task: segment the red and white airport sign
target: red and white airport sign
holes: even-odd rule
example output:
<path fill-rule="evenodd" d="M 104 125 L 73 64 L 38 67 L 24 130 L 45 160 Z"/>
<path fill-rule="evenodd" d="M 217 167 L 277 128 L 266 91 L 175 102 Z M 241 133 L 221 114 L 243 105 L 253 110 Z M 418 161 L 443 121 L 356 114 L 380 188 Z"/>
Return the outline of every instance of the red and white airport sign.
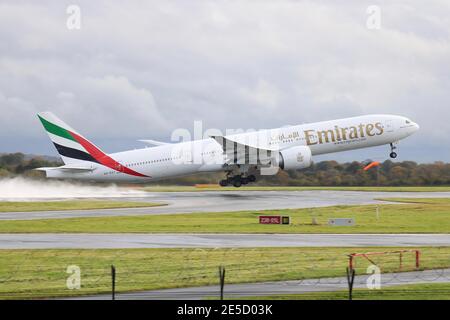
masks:
<path fill-rule="evenodd" d="M 290 224 L 290 217 L 288 216 L 259 216 L 259 223 L 262 224 Z"/>

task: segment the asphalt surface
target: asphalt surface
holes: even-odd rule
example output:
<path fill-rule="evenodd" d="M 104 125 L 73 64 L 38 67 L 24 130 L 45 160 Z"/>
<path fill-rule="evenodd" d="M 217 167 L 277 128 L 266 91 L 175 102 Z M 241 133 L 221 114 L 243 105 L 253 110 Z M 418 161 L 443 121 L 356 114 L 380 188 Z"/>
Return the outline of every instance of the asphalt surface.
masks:
<path fill-rule="evenodd" d="M 224 294 L 225 298 L 275 295 L 296 294 L 312 292 L 320 292 L 344 290 L 348 288 L 347 280 L 344 276 L 334 278 L 308 279 L 303 280 L 236 284 L 225 284 L 224 289 Z M 184 299 L 199 300 L 201 299 L 219 297 L 219 285 L 215 286 L 209 286 L 185 288 L 145 291 L 129 293 L 117 294 L 115 298 L 119 300 L 148 300 L 157 299 L 161 300 L 166 299 L 171 300 Z M 446 283 L 450 282 L 450 269 L 441 269 L 437 270 L 431 270 L 411 272 L 381 274 L 381 288 L 389 286 L 426 283 Z M 354 288 L 367 288 L 367 282 L 369 275 L 356 275 L 354 281 Z M 72 298 L 70 299 L 95 300 L 110 300 L 112 295 L 97 295 Z"/>
<path fill-rule="evenodd" d="M 116 234 L 0 234 L 0 249 L 40 249 L 63 248 L 77 249 L 124 248 L 223 248 L 246 247 L 360 247 L 393 246 L 404 247 L 427 246 L 450 246 L 450 234 L 127 234 L 120 233 Z"/>
<path fill-rule="evenodd" d="M 407 247 L 430 246 L 450 246 L 450 234 L 125 234 L 121 234 L 0 234 L 0 249 L 31 249 L 70 248 L 74 249 L 121 248 L 197 248 L 262 247 L 353 247 L 390 246 Z M 240 191 L 149 193 L 139 197 L 109 198 L 107 200 L 157 202 L 169 204 L 165 206 L 148 208 L 27 212 L 0 213 L 0 220 L 20 220 L 52 218 L 119 216 L 205 212 L 300 208 L 340 205 L 357 205 L 381 203 L 377 198 L 389 198 L 404 197 L 419 198 L 450 197 L 450 192 L 405 192 L 301 191 Z M 306 280 L 225 285 L 225 297 L 239 297 L 343 290 L 347 288 L 347 279 L 342 278 L 310 279 Z M 218 286 L 206 286 L 202 287 L 171 289 L 118 294 L 116 299 L 200 299 L 218 296 L 219 290 Z M 450 269 L 445 269 L 382 275 L 382 285 L 387 286 L 406 284 L 438 282 L 450 282 Z M 355 288 L 365 288 L 368 275 L 360 275 L 355 278 Z M 110 294 L 90 297 L 81 297 L 81 299 L 111 299 Z"/>
<path fill-rule="evenodd" d="M 34 219 L 88 217 L 143 215 L 203 212 L 214 212 L 273 209 L 303 208 L 339 205 L 356 205 L 380 203 L 376 198 L 385 198 L 406 197 L 417 198 L 450 197 L 450 192 L 365 192 L 343 191 L 250 191 L 240 190 L 235 191 L 177 192 L 152 192 L 138 197 L 108 198 L 108 200 L 153 202 L 166 203 L 166 206 L 147 208 L 80 210 L 25 212 L 12 212 L 0 213 L 0 220 L 25 220 Z"/>

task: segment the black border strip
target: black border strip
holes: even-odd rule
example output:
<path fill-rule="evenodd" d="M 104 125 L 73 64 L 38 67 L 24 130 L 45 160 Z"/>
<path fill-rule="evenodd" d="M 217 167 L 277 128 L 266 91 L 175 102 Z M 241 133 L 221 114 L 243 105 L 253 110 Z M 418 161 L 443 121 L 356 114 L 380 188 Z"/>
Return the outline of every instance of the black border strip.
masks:
<path fill-rule="evenodd" d="M 66 157 L 75 159 L 99 163 L 99 162 L 88 153 L 75 149 L 63 146 L 56 143 L 54 143 L 55 146 L 59 154 Z"/>

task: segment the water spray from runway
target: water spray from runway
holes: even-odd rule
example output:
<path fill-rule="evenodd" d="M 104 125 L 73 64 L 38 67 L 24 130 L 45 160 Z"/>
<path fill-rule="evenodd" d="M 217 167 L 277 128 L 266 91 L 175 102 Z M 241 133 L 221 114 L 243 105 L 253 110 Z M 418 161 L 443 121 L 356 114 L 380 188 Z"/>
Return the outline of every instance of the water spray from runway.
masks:
<path fill-rule="evenodd" d="M 105 186 L 101 185 L 90 185 L 73 182 L 49 180 L 36 180 L 19 177 L 9 178 L 0 179 L 0 201 L 18 201 L 54 199 L 82 198 L 137 197 L 144 195 L 145 191 L 136 190 L 131 188 L 119 187 L 113 184 Z"/>

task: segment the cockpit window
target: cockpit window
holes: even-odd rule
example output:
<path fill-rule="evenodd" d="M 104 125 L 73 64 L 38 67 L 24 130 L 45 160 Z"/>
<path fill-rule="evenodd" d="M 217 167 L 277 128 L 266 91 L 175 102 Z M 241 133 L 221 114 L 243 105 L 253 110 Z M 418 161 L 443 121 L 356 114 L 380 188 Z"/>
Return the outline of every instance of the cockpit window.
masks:
<path fill-rule="evenodd" d="M 412 123 L 408 120 L 406 120 L 406 124 L 409 124 Z"/>

